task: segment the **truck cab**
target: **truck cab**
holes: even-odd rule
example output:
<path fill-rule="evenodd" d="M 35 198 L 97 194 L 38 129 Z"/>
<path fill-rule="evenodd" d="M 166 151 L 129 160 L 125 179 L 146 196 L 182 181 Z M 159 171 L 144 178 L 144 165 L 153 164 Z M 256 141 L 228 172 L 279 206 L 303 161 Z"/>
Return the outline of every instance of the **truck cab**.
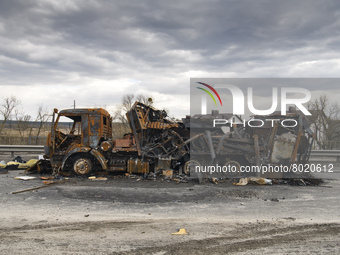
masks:
<path fill-rule="evenodd" d="M 68 109 L 58 112 L 58 110 L 54 109 L 51 128 L 51 131 L 48 137 L 47 146 L 45 146 L 45 157 L 50 159 L 53 169 L 58 170 L 68 168 L 72 168 L 78 174 L 89 174 L 93 169 L 93 163 L 98 163 L 105 169 L 106 167 L 104 155 L 99 151 L 97 149 L 103 141 L 108 141 L 112 140 L 112 119 L 110 115 L 105 109 L 99 108 L 95 108 L 93 109 Z"/>

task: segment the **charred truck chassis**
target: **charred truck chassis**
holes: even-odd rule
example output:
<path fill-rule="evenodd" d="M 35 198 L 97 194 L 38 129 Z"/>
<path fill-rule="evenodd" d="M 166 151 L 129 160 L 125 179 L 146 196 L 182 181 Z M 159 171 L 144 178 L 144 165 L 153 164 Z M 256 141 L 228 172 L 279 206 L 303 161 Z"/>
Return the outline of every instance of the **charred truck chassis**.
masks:
<path fill-rule="evenodd" d="M 155 109 L 142 103 L 136 102 L 131 109 L 126 115 L 132 132 L 127 134 L 121 139 L 112 139 L 112 120 L 108 112 L 103 109 L 73 109 L 63 110 L 59 112 L 55 109 L 53 115 L 51 131 L 48 137 L 48 143 L 45 147 L 45 158 L 50 160 L 52 168 L 55 173 L 68 171 L 72 171 L 76 174 L 83 175 L 88 175 L 95 171 L 119 171 L 131 173 L 149 173 L 150 170 L 165 170 L 178 167 L 183 159 L 188 157 L 189 148 L 184 141 L 189 135 L 189 131 L 181 124 L 166 119 L 166 112 Z M 67 129 L 65 122 L 60 121 L 63 116 L 73 121 L 72 126 Z"/>
<path fill-rule="evenodd" d="M 276 115 L 275 117 L 281 119 L 288 118 L 297 120 L 298 125 L 290 129 L 280 127 L 277 122 L 272 127 L 251 128 L 237 125 L 231 126 L 229 132 L 225 132 L 220 128 L 210 128 L 214 115 L 205 115 L 203 119 L 201 115 L 195 115 L 180 122 L 174 122 L 167 118 L 165 111 L 155 109 L 137 101 L 126 114 L 131 131 L 121 139 L 112 139 L 112 118 L 106 110 L 100 108 L 94 109 L 82 109 L 54 110 L 51 129 L 45 149 L 45 158 L 49 159 L 54 173 L 67 172 L 72 172 L 79 175 L 88 175 L 95 171 L 141 173 L 156 172 L 160 170 L 181 169 L 183 173 L 189 175 L 192 171 L 193 166 L 208 164 L 233 165 L 239 168 L 242 165 L 258 165 L 263 163 L 288 164 L 296 162 L 303 163 L 308 161 L 314 135 L 304 117 L 296 113 L 292 113 L 287 116 Z M 65 116 L 68 121 L 73 120 L 72 125 L 61 121 Z M 264 118 L 262 115 L 256 118 Z"/>
<path fill-rule="evenodd" d="M 240 173 L 241 166 L 259 166 L 263 165 L 280 166 L 287 166 L 294 163 L 299 164 L 303 164 L 308 163 L 310 154 L 315 135 L 309 127 L 308 118 L 301 113 L 296 111 L 287 113 L 285 116 L 277 114 L 266 116 L 252 116 L 252 127 L 242 122 L 240 116 L 233 116 L 239 119 L 233 122 L 238 124 L 228 125 L 228 131 L 222 128 L 212 128 L 212 123 L 214 119 L 220 119 L 227 115 L 229 119 L 231 114 L 219 114 L 216 110 L 212 114 L 202 115 L 194 115 L 188 120 L 184 121 L 185 125 L 190 129 L 192 142 L 190 144 L 190 162 L 186 162 L 185 171 L 193 173 L 193 169 L 197 166 L 233 166 L 237 169 L 236 173 L 228 172 L 226 177 L 240 177 L 246 175 Z M 285 175 L 281 172 L 276 174 L 266 174 L 261 176 L 272 178 L 284 178 L 293 175 L 289 172 Z M 276 120 L 272 122 L 265 122 L 266 119 Z M 286 123 L 286 126 L 281 125 L 282 121 Z M 188 165 L 193 167 L 186 168 Z M 217 177 L 224 177 L 220 175 Z"/>

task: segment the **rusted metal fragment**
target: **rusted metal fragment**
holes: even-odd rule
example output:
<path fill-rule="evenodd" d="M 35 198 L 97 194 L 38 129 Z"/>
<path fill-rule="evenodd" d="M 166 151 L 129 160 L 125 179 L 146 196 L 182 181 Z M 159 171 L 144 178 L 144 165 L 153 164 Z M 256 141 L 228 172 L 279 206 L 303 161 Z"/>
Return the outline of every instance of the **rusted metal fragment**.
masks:
<path fill-rule="evenodd" d="M 108 166 L 107 165 L 107 161 L 108 161 L 103 155 L 101 152 L 95 149 L 92 149 L 90 153 L 92 155 L 98 160 L 101 165 L 101 166 L 103 170 L 107 170 Z"/>
<path fill-rule="evenodd" d="M 134 159 L 136 160 L 131 159 L 129 160 L 128 161 L 128 167 L 127 171 L 131 174 L 132 173 L 149 173 L 149 163 L 147 162 L 143 162 L 139 159 Z"/>
<path fill-rule="evenodd" d="M 156 171 L 163 170 L 167 170 L 171 169 L 171 158 L 165 159 L 166 158 L 160 159 L 162 158 L 158 159 L 156 169 L 155 169 Z"/>
<path fill-rule="evenodd" d="M 132 140 L 128 139 L 116 139 L 115 142 L 115 147 L 118 148 L 128 148 L 132 146 Z"/>

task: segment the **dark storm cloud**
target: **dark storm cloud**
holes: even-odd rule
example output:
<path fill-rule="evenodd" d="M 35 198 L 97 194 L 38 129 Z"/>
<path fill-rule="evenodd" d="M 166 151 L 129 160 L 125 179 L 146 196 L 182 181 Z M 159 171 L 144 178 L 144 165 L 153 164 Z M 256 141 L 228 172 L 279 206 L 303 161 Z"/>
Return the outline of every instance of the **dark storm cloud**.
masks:
<path fill-rule="evenodd" d="M 300 59 L 318 59 L 318 50 L 336 49 L 338 40 L 339 4 L 335 1 L 179 1 L 131 1 L 127 2 L 99 1 L 95 2 L 75 1 L 3 1 L 0 5 L 3 29 L 8 41 L 20 44 L 20 40 L 26 40 L 36 46 L 31 49 L 41 51 L 42 46 L 51 47 L 55 44 L 58 48 L 88 52 L 112 65 L 120 63 L 124 65 L 131 64 L 131 69 L 139 68 L 144 72 L 149 67 L 158 69 L 171 68 L 177 71 L 181 69 L 199 69 L 215 71 L 228 67 L 232 70 L 242 71 L 242 67 L 237 67 L 237 63 L 244 63 L 249 68 L 255 68 L 263 62 L 276 64 L 278 61 L 286 63 L 297 61 L 296 56 L 289 52 L 310 47 Z M 71 59 L 63 59 L 63 55 L 34 57 L 30 48 L 25 49 L 19 50 L 15 47 L 2 46 L 2 55 L 29 63 L 40 63 L 46 68 L 61 70 L 65 67 L 77 71 L 103 75 L 109 73 L 98 63 L 85 63 L 81 57 L 65 52 Z M 116 70 L 111 70 L 112 76 L 118 74 Z M 131 58 L 129 63 L 124 63 L 126 57 Z"/>
<path fill-rule="evenodd" d="M 1 0 L 0 8 L 0 85 L 30 85 L 34 84 L 78 86 L 86 83 L 88 87 L 97 82 L 123 88 L 120 97 L 126 92 L 148 91 L 166 95 L 177 95 L 188 93 L 189 77 L 201 76 L 213 77 L 337 77 L 340 66 L 339 41 L 340 11 L 340 2 L 334 0 L 316 1 L 304 0 L 273 1 L 269 0 L 219 1 L 215 0 L 203 1 L 186 0 L 176 1 L 141 1 L 21 0 Z M 108 101 L 113 98 L 117 99 L 117 92 L 110 92 L 103 96 Z M 122 79 L 128 82 L 121 86 Z M 84 101 L 88 100 L 84 92 Z"/>

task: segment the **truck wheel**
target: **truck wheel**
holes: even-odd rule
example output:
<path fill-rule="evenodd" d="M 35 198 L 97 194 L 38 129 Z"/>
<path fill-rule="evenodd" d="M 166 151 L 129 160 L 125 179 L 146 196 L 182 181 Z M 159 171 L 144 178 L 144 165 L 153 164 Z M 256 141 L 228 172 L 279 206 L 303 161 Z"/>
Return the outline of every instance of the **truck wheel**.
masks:
<path fill-rule="evenodd" d="M 200 167 L 201 165 L 198 161 L 194 160 L 190 160 L 188 161 L 184 164 L 183 171 L 186 175 L 190 176 L 190 173 L 194 171 L 195 171 L 195 167 L 198 166 Z"/>
<path fill-rule="evenodd" d="M 86 158 L 79 158 L 74 162 L 73 169 L 76 174 L 81 175 L 87 175 L 91 173 L 93 168 L 93 165 L 90 159 Z"/>

